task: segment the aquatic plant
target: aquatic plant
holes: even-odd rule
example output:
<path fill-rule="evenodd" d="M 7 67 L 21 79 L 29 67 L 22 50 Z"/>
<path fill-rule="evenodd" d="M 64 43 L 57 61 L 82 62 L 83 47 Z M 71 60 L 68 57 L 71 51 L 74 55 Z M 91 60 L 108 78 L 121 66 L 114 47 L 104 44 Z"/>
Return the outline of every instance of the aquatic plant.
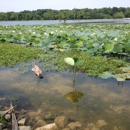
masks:
<path fill-rule="evenodd" d="M 108 72 L 113 75 L 123 73 L 121 67 L 129 66 L 130 54 L 129 45 L 130 37 L 130 25 L 89 25 L 62 25 L 61 26 L 57 25 L 40 25 L 18 26 L 20 25 L 12 26 L 0 26 L 0 43 L 0 49 L 0 62 L 0 66 L 7 66 L 12 67 L 17 64 L 34 60 L 34 59 L 40 62 L 40 66 L 44 66 L 44 71 L 54 71 L 52 70 L 63 72 L 68 69 L 72 70 L 74 66 L 67 66 L 63 63 L 63 59 L 67 57 L 72 57 L 76 64 L 80 64 L 76 66 L 77 71 L 86 73 L 90 76 L 98 76 L 104 72 Z M 29 68 L 25 67 L 20 67 L 21 73 L 29 71 Z M 27 47 L 31 42 L 33 46 Z M 80 59 L 76 63 L 76 58 Z M 4 44 L 8 42 L 10 44 Z M 79 63 L 81 59 L 82 63 Z M 25 71 L 24 68 L 28 68 Z"/>
<path fill-rule="evenodd" d="M 40 47 L 48 49 L 69 49 L 67 48 L 87 51 L 88 53 L 95 54 L 102 54 L 107 53 L 108 56 L 112 53 L 113 53 L 117 55 L 124 55 L 125 52 L 128 56 L 130 52 L 130 32 L 129 30 L 130 26 L 129 24 L 119 25 L 93 25 L 83 24 L 81 25 L 60 25 L 62 26 L 56 25 L 31 25 L 27 26 L 23 25 L 23 26 L 18 25 L 14 26 L 0 26 L 0 42 L 13 43 L 15 43 L 25 45 L 32 43 L 37 47 Z"/>
<path fill-rule="evenodd" d="M 44 50 L 33 48 L 28 48 L 23 46 L 12 44 L 1 43 L 0 46 L 0 67 L 5 66 L 13 67 L 14 65 L 19 64 L 25 62 L 32 61 L 32 60 L 37 58 L 38 54 L 42 53 L 43 51 Z"/>
<path fill-rule="evenodd" d="M 78 103 L 79 102 L 79 98 L 82 98 L 84 94 L 81 92 L 77 92 L 76 89 L 76 65 L 77 67 L 80 63 L 84 62 L 82 61 L 77 58 L 66 57 L 64 60 L 65 62 L 66 63 L 71 66 L 73 66 L 73 81 L 72 79 L 73 83 L 73 91 L 68 93 L 64 96 L 67 100 L 69 100 L 73 103 Z"/>

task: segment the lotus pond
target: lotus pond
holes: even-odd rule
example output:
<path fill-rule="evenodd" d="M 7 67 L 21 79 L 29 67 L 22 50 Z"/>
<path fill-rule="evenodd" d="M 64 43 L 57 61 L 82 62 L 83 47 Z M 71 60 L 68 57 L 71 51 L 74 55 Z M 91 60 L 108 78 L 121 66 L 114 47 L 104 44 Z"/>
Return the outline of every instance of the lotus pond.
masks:
<path fill-rule="evenodd" d="M 14 26 L 0 26 L 0 67 L 1 65 L 0 74 L 0 98 L 1 106 L 9 104 L 12 98 L 13 103 L 18 111 L 24 110 L 31 111 L 36 111 L 40 108 L 43 112 L 40 117 L 44 119 L 45 117 L 52 118 L 62 114 L 67 115 L 70 120 L 77 120 L 81 122 L 84 128 L 89 123 L 93 122 L 94 123 L 101 119 L 108 123 L 106 129 L 112 129 L 116 128 L 120 130 L 128 130 L 130 127 L 130 103 L 129 99 L 130 95 L 130 33 L 130 24 L 121 24 L 119 25 L 48 25 L 23 26 L 18 25 Z M 35 61 L 41 68 L 44 75 L 44 79 L 40 79 L 31 72 L 31 67 Z M 72 59 L 68 61 L 64 59 L 67 58 Z M 5 98 L 6 103 L 2 102 Z"/>

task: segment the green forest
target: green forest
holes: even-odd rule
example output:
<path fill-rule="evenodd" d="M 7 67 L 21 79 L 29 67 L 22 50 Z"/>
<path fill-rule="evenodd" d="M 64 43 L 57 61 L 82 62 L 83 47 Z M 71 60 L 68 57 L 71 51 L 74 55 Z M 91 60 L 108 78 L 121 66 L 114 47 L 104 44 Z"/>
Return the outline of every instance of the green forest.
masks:
<path fill-rule="evenodd" d="M 125 7 L 121 7 L 117 8 L 117 7 L 110 8 L 110 7 L 108 8 L 104 7 L 106 8 L 94 9 L 85 8 L 83 9 L 77 9 L 75 8 L 71 10 L 65 9 L 67 10 L 62 10 L 44 9 L 40 9 L 31 11 L 27 10 L 26 10 L 19 12 L 0 12 L 0 21 L 6 21 L 29 20 L 64 20 L 81 19 L 111 19 L 126 18 L 130 18 L 130 7 L 126 8 Z"/>

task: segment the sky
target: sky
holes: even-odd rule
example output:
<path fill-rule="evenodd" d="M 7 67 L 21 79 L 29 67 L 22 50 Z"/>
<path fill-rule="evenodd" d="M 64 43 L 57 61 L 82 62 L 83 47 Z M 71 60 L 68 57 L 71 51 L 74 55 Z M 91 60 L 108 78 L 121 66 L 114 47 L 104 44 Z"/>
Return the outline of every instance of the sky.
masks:
<path fill-rule="evenodd" d="M 94 9 L 93 8 L 114 7 L 130 7 L 130 0 L 0 0 L 0 12 L 7 12 L 11 11 L 18 12 L 26 10 L 31 10 L 29 11 L 40 9 L 56 9 L 54 10 L 69 9 L 71 10 L 75 8 L 81 9 L 86 8 Z"/>

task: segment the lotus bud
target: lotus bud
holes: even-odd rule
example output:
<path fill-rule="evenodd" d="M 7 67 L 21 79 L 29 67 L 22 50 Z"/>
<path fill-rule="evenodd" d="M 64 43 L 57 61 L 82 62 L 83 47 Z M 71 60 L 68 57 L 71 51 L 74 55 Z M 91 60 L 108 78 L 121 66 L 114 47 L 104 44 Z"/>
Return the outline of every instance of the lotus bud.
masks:
<path fill-rule="evenodd" d="M 36 34 L 34 31 L 33 34 Z"/>
<path fill-rule="evenodd" d="M 117 38 L 114 38 L 114 41 L 117 42 Z"/>
<path fill-rule="evenodd" d="M 74 59 L 70 57 L 65 58 L 64 60 L 68 65 L 73 66 L 74 66 Z"/>
<path fill-rule="evenodd" d="M 53 31 L 51 31 L 51 34 L 53 34 Z"/>
<path fill-rule="evenodd" d="M 104 46 L 104 43 L 102 43 L 101 46 Z"/>
<path fill-rule="evenodd" d="M 47 35 L 47 33 L 44 33 L 44 35 Z"/>

